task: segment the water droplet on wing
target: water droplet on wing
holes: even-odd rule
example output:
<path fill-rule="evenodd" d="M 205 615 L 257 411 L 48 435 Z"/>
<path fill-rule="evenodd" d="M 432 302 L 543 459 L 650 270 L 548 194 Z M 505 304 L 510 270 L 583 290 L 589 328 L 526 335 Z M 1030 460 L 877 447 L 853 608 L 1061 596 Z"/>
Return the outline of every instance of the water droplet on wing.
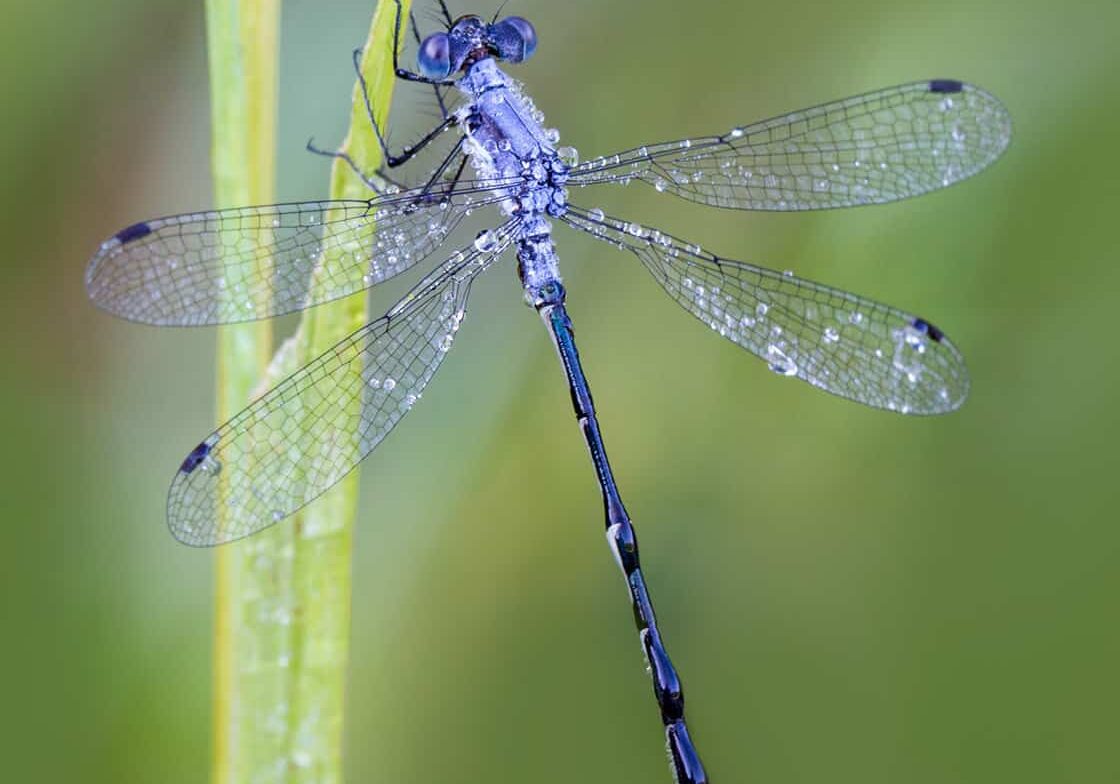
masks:
<path fill-rule="evenodd" d="M 496 246 L 497 242 L 493 232 L 489 230 L 482 230 L 476 237 L 474 244 L 475 249 L 481 252 L 487 252 L 491 250 Z"/>
<path fill-rule="evenodd" d="M 771 371 L 784 376 L 793 376 L 797 374 L 798 368 L 791 358 L 787 355 L 775 344 L 769 344 L 767 347 L 767 360 Z"/>

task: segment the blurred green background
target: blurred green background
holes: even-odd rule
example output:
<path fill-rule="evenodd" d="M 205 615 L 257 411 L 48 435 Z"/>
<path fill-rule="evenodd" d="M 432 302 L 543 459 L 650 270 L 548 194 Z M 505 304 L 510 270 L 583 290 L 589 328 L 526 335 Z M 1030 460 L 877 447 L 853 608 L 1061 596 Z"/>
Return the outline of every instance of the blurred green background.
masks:
<path fill-rule="evenodd" d="M 957 415 L 917 420 L 869 410 L 779 378 L 673 305 L 632 258 L 563 231 L 560 244 L 572 310 L 615 468 L 638 532 L 666 640 L 685 681 L 692 731 L 715 782 L 1100 782 L 1120 780 L 1115 707 L 1120 703 L 1116 487 L 1120 376 L 1114 337 L 1120 277 L 1115 236 L 1120 5 L 970 0 L 753 3 L 515 0 L 506 8 L 537 23 L 541 47 L 518 73 L 564 138 L 586 157 L 645 142 L 710 133 L 794 108 L 919 77 L 970 79 L 1003 98 L 1015 120 L 1013 147 L 990 172 L 949 190 L 892 206 L 810 215 L 748 215 L 705 209 L 642 189 L 577 193 L 578 202 L 658 225 L 730 257 L 765 263 L 924 313 L 952 335 L 970 362 L 973 397 Z M 207 85 L 201 2 L 44 0 L 7 6 L 0 32 L 5 257 L 0 268 L 3 573 L 3 780 L 203 782 L 209 775 L 212 554 L 177 546 L 162 524 L 165 486 L 185 452 L 213 426 L 213 331 L 148 329 L 115 321 L 85 303 L 82 267 L 101 239 L 137 219 L 209 206 Z M 668 782 L 663 743 L 622 584 L 603 540 L 600 502 L 554 354 L 508 263 L 475 285 L 470 319 L 423 402 L 365 465 L 357 542 L 347 761 L 352 782 Z M 373 2 L 283 0 L 279 199 L 323 197 L 329 168 L 301 148 L 310 134 L 328 146 L 343 137 L 352 80 L 348 52 L 363 40 Z M 419 272 L 374 295 L 378 311 Z M 396 110 L 411 113 L 406 86 Z M 404 142 L 413 123 L 393 125 Z"/>

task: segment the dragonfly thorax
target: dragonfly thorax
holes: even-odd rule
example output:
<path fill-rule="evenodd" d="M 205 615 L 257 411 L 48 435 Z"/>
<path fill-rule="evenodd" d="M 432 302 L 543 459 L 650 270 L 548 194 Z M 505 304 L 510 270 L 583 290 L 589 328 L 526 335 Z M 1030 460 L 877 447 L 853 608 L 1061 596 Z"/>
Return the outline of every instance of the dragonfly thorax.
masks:
<path fill-rule="evenodd" d="M 502 208 L 508 215 L 521 217 L 517 241 L 520 274 L 528 297 L 535 301 L 537 290 L 547 282 L 559 280 L 558 261 L 551 237 L 551 227 L 547 217 L 562 217 L 567 210 L 567 191 L 565 186 L 571 168 L 555 147 L 559 133 L 542 128 L 543 115 L 514 81 L 504 74 L 493 59 L 487 58 L 471 65 L 457 86 L 470 100 L 460 117 L 460 124 L 465 130 L 464 149 L 479 179 L 494 182 L 493 192 L 503 197 Z"/>

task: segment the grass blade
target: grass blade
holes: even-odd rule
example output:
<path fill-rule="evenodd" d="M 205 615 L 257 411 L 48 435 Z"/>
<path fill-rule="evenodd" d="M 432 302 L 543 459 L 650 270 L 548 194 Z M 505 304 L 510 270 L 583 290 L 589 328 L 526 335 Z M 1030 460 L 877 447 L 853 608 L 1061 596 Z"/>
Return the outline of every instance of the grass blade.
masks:
<path fill-rule="evenodd" d="M 352 527 L 358 492 L 356 471 L 301 513 L 248 540 L 219 550 L 215 653 L 214 781 L 220 784 L 249 781 L 341 782 L 344 690 L 349 651 Z M 268 202 L 273 200 L 278 0 L 207 0 L 214 127 L 214 171 L 216 199 L 220 206 Z M 306 312 L 294 336 L 269 360 L 272 336 L 267 323 L 225 328 L 219 336 L 219 415 L 229 417 L 250 399 L 366 322 L 365 298 L 357 296 Z M 391 55 L 396 4 L 383 1 L 377 6 L 361 65 L 380 123 L 385 123 L 394 83 Z M 369 172 L 380 166 L 380 150 L 356 84 L 352 102 L 351 123 L 343 148 Z M 331 198 L 368 198 L 370 192 L 341 161 L 334 161 L 330 192 Z"/>

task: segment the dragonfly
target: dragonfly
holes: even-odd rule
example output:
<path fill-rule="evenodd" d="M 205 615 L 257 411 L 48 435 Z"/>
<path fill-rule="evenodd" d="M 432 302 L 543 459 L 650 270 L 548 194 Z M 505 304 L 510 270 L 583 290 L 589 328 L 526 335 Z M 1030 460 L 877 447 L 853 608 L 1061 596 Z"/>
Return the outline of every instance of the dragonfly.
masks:
<path fill-rule="evenodd" d="M 453 17 L 440 0 L 445 29 L 423 38 L 410 18 L 418 46 L 416 71 L 400 67 L 402 7 L 396 0 L 393 65 L 397 78 L 434 87 L 443 120 L 417 142 L 394 156 L 375 120 L 360 67 L 357 75 L 387 166 L 367 177 L 345 152 L 312 151 L 343 158 L 371 189 L 369 199 L 306 202 L 199 212 L 135 223 L 105 240 L 86 269 L 86 286 L 92 302 L 119 317 L 154 325 L 205 326 L 275 317 L 352 295 L 404 273 L 439 250 L 466 215 L 491 206 L 497 219 L 469 243 L 449 253 L 380 318 L 368 323 L 255 400 L 193 447 L 176 472 L 168 493 L 167 518 L 172 535 L 188 545 L 213 547 L 269 528 L 311 502 L 355 468 L 415 405 L 452 345 L 464 319 L 472 282 L 511 251 L 527 303 L 538 313 L 556 349 L 602 496 L 608 542 L 627 585 L 676 780 L 685 784 L 710 781 L 686 725 L 682 682 L 667 652 L 640 562 L 637 537 L 611 468 L 587 377 L 580 361 L 552 230 L 560 223 L 632 254 L 673 300 L 716 333 L 762 359 L 778 375 L 797 378 L 836 396 L 900 414 L 931 415 L 955 411 L 968 395 L 969 379 L 962 353 L 945 333 L 924 317 L 839 289 L 719 255 L 659 229 L 579 206 L 570 198 L 574 188 L 616 188 L 636 182 L 696 203 L 727 209 L 790 212 L 887 203 L 936 190 L 973 176 L 998 158 L 1011 140 L 1010 116 L 1000 101 L 978 86 L 952 79 L 927 79 L 869 92 L 706 136 L 645 145 L 581 161 L 576 149 L 563 146 L 521 84 L 501 68 L 530 59 L 538 45 L 537 31 L 526 18 Z M 402 188 L 386 171 L 404 164 L 447 131 L 455 141 L 421 186 Z M 462 98 L 449 109 L 444 96 L 453 89 Z"/>

